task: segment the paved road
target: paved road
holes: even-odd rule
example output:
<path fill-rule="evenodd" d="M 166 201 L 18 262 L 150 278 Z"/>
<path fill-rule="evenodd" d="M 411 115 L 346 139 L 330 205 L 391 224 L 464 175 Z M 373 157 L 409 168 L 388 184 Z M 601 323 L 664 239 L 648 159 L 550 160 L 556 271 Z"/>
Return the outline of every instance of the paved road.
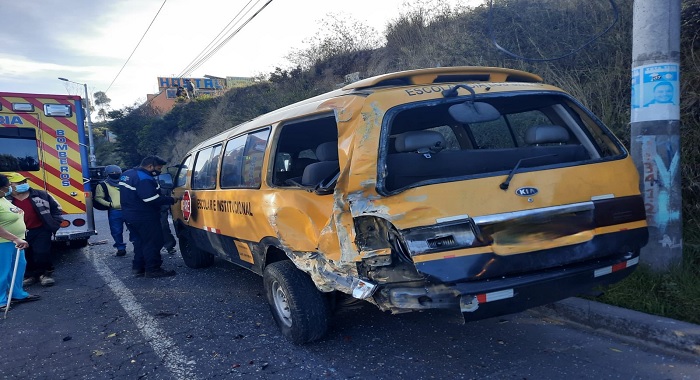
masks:
<path fill-rule="evenodd" d="M 0 357 L 0 373 L 3 378 L 56 379 L 213 379 L 229 378 L 276 379 L 696 379 L 700 378 L 700 357 L 671 352 L 576 327 L 529 312 L 461 325 L 454 316 L 443 313 L 416 313 L 392 316 L 381 312 L 369 305 L 341 311 L 336 315 L 332 329 L 323 341 L 301 347 L 292 345 L 279 335 L 264 299 L 261 278 L 220 260 L 206 271 L 186 268 L 179 256 L 167 256 L 165 266 L 178 270 L 176 277 L 160 279 L 132 278 L 130 272 L 131 251 L 126 258 L 114 257 L 112 245 L 94 245 L 81 250 L 67 251 L 59 255 L 55 275 L 56 285 L 48 289 L 35 284 L 27 290 L 44 298 L 38 302 L 19 305 L 8 313 L 8 319 L 0 320 L 3 348 Z M 91 241 L 109 239 L 105 214 L 97 213 L 99 235 Z"/>

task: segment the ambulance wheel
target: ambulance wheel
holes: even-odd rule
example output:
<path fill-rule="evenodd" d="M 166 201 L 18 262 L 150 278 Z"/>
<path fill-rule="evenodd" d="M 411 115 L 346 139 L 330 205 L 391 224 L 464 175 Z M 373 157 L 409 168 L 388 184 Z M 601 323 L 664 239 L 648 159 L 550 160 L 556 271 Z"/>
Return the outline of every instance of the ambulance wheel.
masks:
<path fill-rule="evenodd" d="M 308 275 L 300 270 L 289 260 L 285 260 L 272 263 L 265 268 L 263 277 L 265 292 L 274 318 L 283 335 L 295 344 L 303 344 L 319 339 L 324 336 L 327 331 L 330 319 L 329 304 L 324 294 L 318 290 Z"/>
<path fill-rule="evenodd" d="M 209 267 L 214 263 L 214 256 L 210 253 L 203 250 L 199 249 L 189 237 L 181 236 L 179 238 L 179 243 L 181 254 L 186 265 L 191 268 L 197 269 Z"/>

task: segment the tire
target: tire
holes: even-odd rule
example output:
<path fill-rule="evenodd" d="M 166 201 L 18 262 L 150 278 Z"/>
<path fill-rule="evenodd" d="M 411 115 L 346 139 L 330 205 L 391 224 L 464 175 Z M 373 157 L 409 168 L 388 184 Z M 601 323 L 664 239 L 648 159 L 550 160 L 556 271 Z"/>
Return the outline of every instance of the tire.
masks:
<path fill-rule="evenodd" d="M 211 266 L 214 262 L 214 255 L 198 248 L 184 232 L 183 234 L 179 236 L 179 243 L 181 254 L 186 265 L 191 268 L 196 269 L 205 268 Z"/>
<path fill-rule="evenodd" d="M 270 264 L 264 269 L 263 279 L 266 296 L 273 316 L 283 335 L 295 344 L 303 344 L 319 339 L 324 336 L 328 329 L 331 314 L 326 295 L 318 290 L 308 275 L 300 270 L 289 259 Z"/>

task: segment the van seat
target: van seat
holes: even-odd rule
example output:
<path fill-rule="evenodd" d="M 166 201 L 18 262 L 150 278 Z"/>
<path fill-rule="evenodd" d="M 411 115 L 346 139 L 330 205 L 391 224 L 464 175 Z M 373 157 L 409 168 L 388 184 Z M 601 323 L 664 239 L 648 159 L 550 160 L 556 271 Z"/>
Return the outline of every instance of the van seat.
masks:
<path fill-rule="evenodd" d="M 329 177 L 334 173 L 339 170 L 338 149 L 337 142 L 331 141 L 332 142 L 321 143 L 316 149 L 316 155 L 319 161 L 314 163 L 308 164 L 304 169 L 301 180 L 301 184 L 305 186 L 315 186 L 325 179 Z"/>
<path fill-rule="evenodd" d="M 400 134 L 395 137 L 395 149 L 397 153 L 389 154 L 387 160 L 387 165 L 390 169 L 387 184 L 388 188 L 400 187 L 412 183 L 442 175 L 449 175 L 453 170 L 455 162 L 451 162 L 439 152 L 447 146 L 443 135 L 435 131 L 411 131 Z"/>
<path fill-rule="evenodd" d="M 446 147 L 446 141 L 441 133 L 434 131 L 423 130 L 425 131 L 412 131 L 403 133 L 396 136 L 395 143 L 396 152 L 437 153 Z"/>
<path fill-rule="evenodd" d="M 569 142 L 570 138 L 568 131 L 563 127 L 556 125 L 538 125 L 527 128 L 524 138 L 526 144 L 528 145 L 557 144 L 566 144 Z"/>

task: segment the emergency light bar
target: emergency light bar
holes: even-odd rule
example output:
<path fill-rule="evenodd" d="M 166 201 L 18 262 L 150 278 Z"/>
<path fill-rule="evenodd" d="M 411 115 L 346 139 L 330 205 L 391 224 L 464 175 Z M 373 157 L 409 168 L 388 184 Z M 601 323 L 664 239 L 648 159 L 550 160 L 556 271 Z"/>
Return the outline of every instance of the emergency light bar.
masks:
<path fill-rule="evenodd" d="M 13 111 L 22 112 L 30 112 L 34 111 L 34 105 L 30 103 L 12 103 L 12 105 Z"/>
<path fill-rule="evenodd" d="M 46 116 L 59 117 L 72 117 L 72 109 L 70 105 L 62 104 L 44 104 L 44 112 Z"/>

